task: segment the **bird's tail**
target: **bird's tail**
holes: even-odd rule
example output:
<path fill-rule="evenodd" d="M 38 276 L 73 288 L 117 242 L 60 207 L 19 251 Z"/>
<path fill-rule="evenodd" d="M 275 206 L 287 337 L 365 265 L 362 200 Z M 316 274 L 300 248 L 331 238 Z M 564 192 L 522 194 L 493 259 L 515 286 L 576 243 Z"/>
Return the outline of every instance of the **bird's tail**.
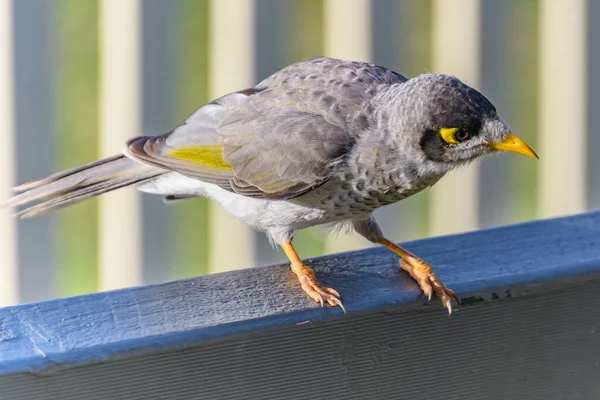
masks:
<path fill-rule="evenodd" d="M 27 218 L 42 214 L 122 187 L 138 184 L 165 173 L 165 171 L 130 159 L 122 155 L 118 155 L 100 160 L 60 172 L 39 180 L 28 182 L 12 189 L 19 194 L 0 204 L 0 208 L 21 206 L 36 201 L 40 202 L 31 206 L 16 214 L 23 218 Z"/>

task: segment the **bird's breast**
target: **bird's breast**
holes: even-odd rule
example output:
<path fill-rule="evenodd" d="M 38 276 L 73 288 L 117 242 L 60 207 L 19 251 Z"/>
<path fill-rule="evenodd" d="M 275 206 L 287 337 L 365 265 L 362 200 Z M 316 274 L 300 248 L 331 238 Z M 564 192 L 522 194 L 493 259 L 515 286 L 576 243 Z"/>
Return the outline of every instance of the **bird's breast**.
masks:
<path fill-rule="evenodd" d="M 320 209 L 333 221 L 354 218 L 369 214 L 378 208 L 400 201 L 419 192 L 436 183 L 442 176 L 435 176 L 414 180 L 399 179 L 391 175 L 384 178 L 371 180 L 363 179 L 334 179 L 302 196 L 299 200 L 306 205 Z"/>

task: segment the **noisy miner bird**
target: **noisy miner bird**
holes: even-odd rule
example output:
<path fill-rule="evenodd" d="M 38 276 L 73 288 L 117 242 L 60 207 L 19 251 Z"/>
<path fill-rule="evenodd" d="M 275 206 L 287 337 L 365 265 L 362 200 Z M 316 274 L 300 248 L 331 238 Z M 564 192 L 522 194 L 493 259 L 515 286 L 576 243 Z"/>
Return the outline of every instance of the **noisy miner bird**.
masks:
<path fill-rule="evenodd" d="M 454 293 L 437 278 L 430 265 L 385 237 L 372 214 L 375 209 L 404 199 L 433 185 L 448 172 L 481 156 L 503 150 L 538 158 L 533 150 L 514 135 L 488 99 L 455 77 L 428 73 L 409 79 L 386 68 L 374 64 L 319 57 L 287 66 L 253 87 L 228 94 L 200 107 L 173 131 L 160 136 L 143 136 L 128 140 L 121 154 L 71 169 L 13 188 L 18 193 L 3 206 L 18 206 L 35 201 L 41 201 L 20 212 L 21 217 L 30 217 L 126 186 L 135 186 L 140 191 L 164 195 L 167 201 L 199 197 L 211 198 L 236 217 L 255 228 L 266 232 L 272 241 L 283 248 L 304 291 L 317 302 L 343 307 L 338 291 L 320 284 L 313 270 L 304 264 L 292 245 L 295 230 L 322 224 L 350 223 L 356 232 L 373 242 L 383 245 L 401 258 L 400 267 L 411 275 L 429 299 L 433 291 L 451 313 Z"/>

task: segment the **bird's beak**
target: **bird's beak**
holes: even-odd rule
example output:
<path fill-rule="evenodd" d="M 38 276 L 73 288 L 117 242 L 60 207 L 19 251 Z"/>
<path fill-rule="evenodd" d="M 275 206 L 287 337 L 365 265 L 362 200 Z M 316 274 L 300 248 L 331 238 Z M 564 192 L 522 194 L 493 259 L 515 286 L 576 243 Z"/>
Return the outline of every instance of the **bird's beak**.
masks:
<path fill-rule="evenodd" d="M 489 143 L 489 145 L 492 149 L 518 153 L 532 158 L 539 159 L 537 155 L 527 144 L 517 137 L 510 132 L 502 141 Z"/>

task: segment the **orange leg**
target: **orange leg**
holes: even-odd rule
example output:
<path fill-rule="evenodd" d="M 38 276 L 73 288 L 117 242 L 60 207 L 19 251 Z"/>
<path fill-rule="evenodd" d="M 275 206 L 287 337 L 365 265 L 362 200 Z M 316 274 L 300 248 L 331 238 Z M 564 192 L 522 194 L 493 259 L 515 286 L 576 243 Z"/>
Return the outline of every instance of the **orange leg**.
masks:
<path fill-rule="evenodd" d="M 452 307 L 451 300 L 458 301 L 453 291 L 445 287 L 441 281 L 437 277 L 433 271 L 431 266 L 413 254 L 387 239 L 383 238 L 376 241 L 377 243 L 382 245 L 400 257 L 400 268 L 408 272 L 411 276 L 418 284 L 426 296 L 431 300 L 432 292 L 435 292 L 437 296 L 448 310 L 450 315 L 452 312 Z"/>
<path fill-rule="evenodd" d="M 317 281 L 314 271 L 303 263 L 290 242 L 285 242 L 281 245 L 284 251 L 291 263 L 291 269 L 297 276 L 303 290 L 314 300 L 323 306 L 325 301 L 332 306 L 340 306 L 345 313 L 345 309 L 338 292 L 331 288 L 326 287 Z"/>

